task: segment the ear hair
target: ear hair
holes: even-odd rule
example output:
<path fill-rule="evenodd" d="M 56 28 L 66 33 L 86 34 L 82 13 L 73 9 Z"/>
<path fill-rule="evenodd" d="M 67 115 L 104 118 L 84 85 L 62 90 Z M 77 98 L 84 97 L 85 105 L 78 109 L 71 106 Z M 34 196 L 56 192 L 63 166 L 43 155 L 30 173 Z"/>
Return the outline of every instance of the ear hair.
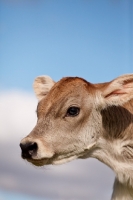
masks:
<path fill-rule="evenodd" d="M 98 91 L 97 99 L 99 96 L 99 99 L 102 103 L 101 108 L 105 108 L 105 107 L 114 105 L 117 106 L 119 105 L 120 106 L 127 102 L 133 98 L 133 74 L 128 74 L 130 75 L 124 75 L 117 78 L 110 82 L 105 84 L 103 88 L 102 87 L 100 91 Z M 100 93 L 100 97 L 99 95 Z"/>
<path fill-rule="evenodd" d="M 53 86 L 55 83 L 50 77 L 45 75 L 46 76 L 38 76 L 35 80 L 33 84 L 34 91 L 38 99 L 39 100 L 40 100 L 45 97 L 50 90 Z"/>

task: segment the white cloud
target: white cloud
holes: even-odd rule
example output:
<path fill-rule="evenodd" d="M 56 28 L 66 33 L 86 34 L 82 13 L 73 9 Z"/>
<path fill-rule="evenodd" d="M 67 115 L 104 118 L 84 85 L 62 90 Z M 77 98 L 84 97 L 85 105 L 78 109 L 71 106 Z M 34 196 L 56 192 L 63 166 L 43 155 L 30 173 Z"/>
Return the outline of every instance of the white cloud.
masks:
<path fill-rule="evenodd" d="M 37 102 L 36 98 L 34 97 L 30 94 L 18 91 L 12 91 L 8 92 L 2 93 L 0 95 L 0 124 L 1 122 L 0 131 L 0 139 L 3 140 L 8 141 L 12 140 L 12 141 L 17 139 L 23 137 L 31 131 L 36 122 L 36 115 L 35 113 Z"/>
<path fill-rule="evenodd" d="M 74 161 L 70 163 L 59 166 L 45 167 L 40 169 L 32 166 L 21 159 L 20 152 L 19 144 L 21 139 L 25 136 L 32 130 L 35 125 L 36 121 L 36 115 L 35 111 L 36 109 L 37 101 L 35 97 L 28 93 L 23 92 L 19 91 L 9 91 L 7 92 L 2 92 L 0 95 L 0 160 L 0 187 L 3 188 L 21 192 L 39 196 L 52 198 L 55 200 L 74 200 L 89 199 L 98 200 L 100 199 L 105 200 L 110 199 L 111 194 L 114 175 L 112 171 L 104 165 L 97 161 L 93 159 L 80 160 Z"/>

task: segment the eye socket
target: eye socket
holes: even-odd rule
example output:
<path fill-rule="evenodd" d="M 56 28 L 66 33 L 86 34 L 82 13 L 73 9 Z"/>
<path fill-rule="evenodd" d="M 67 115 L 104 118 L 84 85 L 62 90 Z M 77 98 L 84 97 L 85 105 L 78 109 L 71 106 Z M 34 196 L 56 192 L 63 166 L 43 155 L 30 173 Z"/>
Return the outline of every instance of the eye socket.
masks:
<path fill-rule="evenodd" d="M 80 111 L 80 108 L 75 106 L 71 106 L 73 107 L 69 107 L 66 114 L 67 117 L 74 117 L 78 115 Z"/>

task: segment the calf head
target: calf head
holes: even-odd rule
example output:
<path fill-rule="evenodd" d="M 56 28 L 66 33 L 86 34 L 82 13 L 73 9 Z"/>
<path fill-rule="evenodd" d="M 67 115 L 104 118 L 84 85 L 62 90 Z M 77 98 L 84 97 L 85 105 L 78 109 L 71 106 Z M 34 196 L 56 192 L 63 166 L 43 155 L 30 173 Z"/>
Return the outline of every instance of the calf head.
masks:
<path fill-rule="evenodd" d="M 104 127 L 103 129 L 101 111 L 108 107 L 115 106 L 120 106 L 129 101 L 133 96 L 133 75 L 125 75 L 118 78 L 110 82 L 101 84 L 92 84 L 81 78 L 75 77 L 69 77 L 61 79 L 59 82 L 55 83 L 50 77 L 46 76 L 38 77 L 35 79 L 34 86 L 35 93 L 39 101 L 37 108 L 37 123 L 35 127 L 28 136 L 23 139 L 20 144 L 22 151 L 22 157 L 37 166 L 52 164 L 59 164 L 67 162 L 77 158 L 85 158 L 91 156 L 98 147 L 99 140 L 103 137 Z"/>

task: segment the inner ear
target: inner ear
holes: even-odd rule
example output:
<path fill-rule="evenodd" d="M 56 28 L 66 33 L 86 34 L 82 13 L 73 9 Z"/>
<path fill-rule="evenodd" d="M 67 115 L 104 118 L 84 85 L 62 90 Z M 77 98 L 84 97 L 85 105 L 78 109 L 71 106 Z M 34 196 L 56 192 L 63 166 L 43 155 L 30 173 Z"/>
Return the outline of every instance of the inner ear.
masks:
<path fill-rule="evenodd" d="M 34 91 L 38 99 L 39 100 L 40 100 L 46 96 L 55 83 L 52 79 L 51 77 L 44 75 L 46 76 L 40 76 L 36 78 L 33 84 Z"/>
<path fill-rule="evenodd" d="M 104 88 L 102 90 L 102 95 L 106 104 L 107 105 L 111 106 L 112 105 L 116 105 L 116 106 L 120 105 L 120 106 L 127 102 L 133 98 L 133 74 L 128 74 L 130 75 L 125 75 L 121 76 L 106 84 Z"/>
<path fill-rule="evenodd" d="M 107 98 L 114 95 L 123 95 L 128 93 L 123 89 L 118 89 L 120 90 L 115 90 L 112 92 L 106 95 L 105 98 Z"/>

